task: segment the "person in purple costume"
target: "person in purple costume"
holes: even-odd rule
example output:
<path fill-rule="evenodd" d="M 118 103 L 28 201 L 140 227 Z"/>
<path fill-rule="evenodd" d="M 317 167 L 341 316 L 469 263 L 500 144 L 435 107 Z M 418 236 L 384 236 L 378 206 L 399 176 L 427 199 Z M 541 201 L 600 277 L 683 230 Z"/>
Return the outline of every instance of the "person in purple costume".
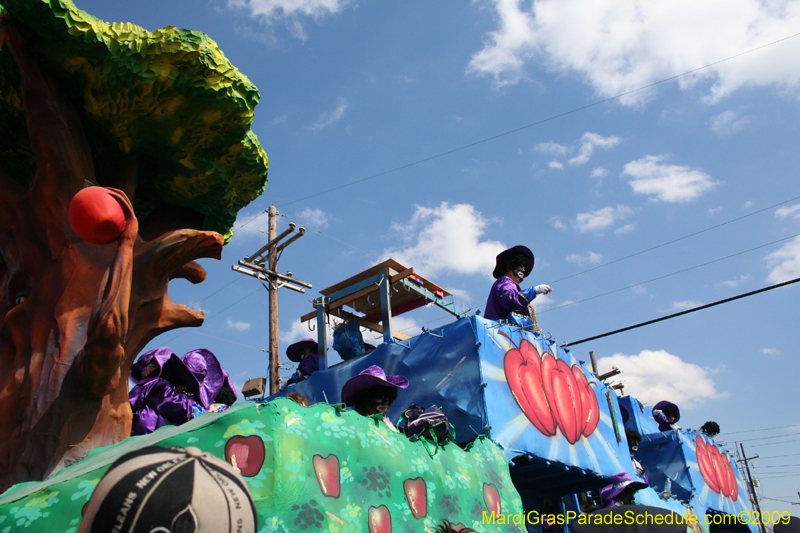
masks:
<path fill-rule="evenodd" d="M 680 419 L 680 411 L 677 405 L 668 401 L 659 401 L 653 408 L 653 417 L 659 425 L 658 430 L 663 432 L 681 428 L 676 424 Z"/>
<path fill-rule="evenodd" d="M 310 338 L 306 338 L 289 346 L 286 351 L 287 356 L 291 361 L 299 363 L 297 372 L 293 374 L 287 384 L 297 383 L 304 380 L 319 369 L 318 343 L 314 340 Z"/>
<path fill-rule="evenodd" d="M 521 290 L 519 285 L 532 271 L 534 264 L 534 256 L 530 249 L 521 245 L 517 245 L 502 252 L 496 256 L 496 265 L 493 272 L 493 277 L 497 280 L 491 288 L 483 316 L 491 320 L 507 320 L 511 314 L 516 314 L 526 317 L 531 316 L 527 306 L 540 294 L 547 294 L 552 291 L 552 287 L 543 284 L 523 290 Z"/>
<path fill-rule="evenodd" d="M 634 505 L 634 496 L 637 491 L 648 487 L 648 484 L 641 481 L 632 480 L 630 476 L 627 472 L 622 472 L 611 476 L 612 484 L 605 487 L 601 490 L 601 497 L 606 508 L 623 505 Z"/>
<path fill-rule="evenodd" d="M 195 416 L 205 412 L 221 412 L 236 401 L 236 395 L 235 388 L 228 374 L 224 369 L 215 354 L 209 350 L 201 348 L 185 353 L 181 360 L 191 373 L 191 378 L 197 382 L 193 386 L 198 387 L 200 392 L 198 402 L 202 409 L 195 409 Z"/>
<path fill-rule="evenodd" d="M 131 435 L 141 435 L 149 433 L 165 425 L 181 425 L 192 418 L 195 407 L 199 406 L 200 388 L 191 372 L 170 349 L 164 347 L 145 353 L 132 367 L 130 380 L 136 384 L 130 392 L 129 397 L 133 414 Z"/>

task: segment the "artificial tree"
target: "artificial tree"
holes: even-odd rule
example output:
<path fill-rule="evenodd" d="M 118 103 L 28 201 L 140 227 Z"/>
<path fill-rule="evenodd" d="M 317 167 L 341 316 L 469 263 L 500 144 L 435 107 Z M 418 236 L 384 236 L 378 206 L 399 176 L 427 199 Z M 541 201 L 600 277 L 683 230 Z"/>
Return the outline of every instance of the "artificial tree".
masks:
<path fill-rule="evenodd" d="M 205 34 L 170 27 L 152 32 L 131 24 L 108 24 L 76 8 L 70 0 L 0 0 L 0 313 L 0 491 L 17 482 L 43 479 L 53 472 L 84 457 L 91 449 L 119 442 L 129 435 L 131 418 L 127 380 L 134 358 L 151 339 L 168 330 L 202 324 L 204 313 L 170 301 L 167 282 L 178 277 L 199 284 L 207 275 L 195 258 L 219 258 L 238 211 L 264 191 L 268 160 L 250 126 L 258 96 L 256 87 L 231 64 Z M 109 187 L 126 216 L 126 228 L 115 242 L 101 246 L 83 242 L 72 232 L 66 216 L 71 198 L 88 184 Z"/>

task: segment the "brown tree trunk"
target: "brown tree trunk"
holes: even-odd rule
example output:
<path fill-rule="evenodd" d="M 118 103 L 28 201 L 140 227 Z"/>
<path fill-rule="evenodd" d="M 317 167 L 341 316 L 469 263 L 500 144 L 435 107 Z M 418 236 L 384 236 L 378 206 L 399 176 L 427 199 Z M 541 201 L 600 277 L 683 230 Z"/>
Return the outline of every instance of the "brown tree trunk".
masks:
<path fill-rule="evenodd" d="M 192 260 L 204 257 L 220 258 L 223 240 L 219 234 L 188 229 L 168 232 L 148 242 L 138 236 L 138 224 L 127 196 L 133 197 L 138 181 L 138 158 L 131 156 L 123 160 L 119 181 L 122 191 L 113 192 L 126 214 L 127 228 L 116 242 L 102 247 L 78 240 L 68 225 L 67 212 L 70 200 L 82 187 L 85 179 L 95 182 L 91 151 L 85 138 L 78 112 L 59 87 L 40 70 L 18 29 L 8 23 L 2 36 L 21 72 L 21 86 L 29 136 L 36 156 L 37 172 L 30 191 L 15 183 L 0 169 L 0 354 L 0 492 L 17 482 L 41 479 L 85 456 L 91 449 L 116 443 L 129 436 L 131 419 L 127 380 L 133 360 L 142 348 L 158 334 L 175 328 L 202 325 L 203 313 L 171 302 L 166 289 L 170 279 L 183 278 L 197 284 L 205 279 L 206 272 Z"/>

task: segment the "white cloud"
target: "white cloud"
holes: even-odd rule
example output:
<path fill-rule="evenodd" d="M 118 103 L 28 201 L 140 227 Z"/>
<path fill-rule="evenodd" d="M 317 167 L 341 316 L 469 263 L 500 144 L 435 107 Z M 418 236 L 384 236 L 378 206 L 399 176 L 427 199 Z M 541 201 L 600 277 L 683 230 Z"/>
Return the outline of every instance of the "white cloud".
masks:
<path fill-rule="evenodd" d="M 710 124 L 711 130 L 718 135 L 728 135 L 742 130 L 750 121 L 750 117 L 746 116 L 741 116 L 738 112 L 729 110 L 712 117 Z"/>
<path fill-rule="evenodd" d="M 753 204 L 753 202 L 752 201 L 748 201 L 744 204 L 743 208 L 746 209 L 750 208 Z"/>
<path fill-rule="evenodd" d="M 794 204 L 796 205 L 782 207 L 776 210 L 775 215 L 776 217 L 784 219 L 790 217 L 794 219 L 800 219 L 800 204 Z"/>
<path fill-rule="evenodd" d="M 745 274 L 734 280 L 728 280 L 717 283 L 716 286 L 725 286 L 733 288 L 750 279 L 750 274 Z"/>
<path fill-rule="evenodd" d="M 780 355 L 780 350 L 772 348 L 762 348 L 759 352 L 765 355 L 776 356 Z"/>
<path fill-rule="evenodd" d="M 604 177 L 609 174 L 608 170 L 601 167 L 595 167 L 590 174 L 590 178 L 600 178 Z"/>
<path fill-rule="evenodd" d="M 320 209 L 306 208 L 297 214 L 297 218 L 315 228 L 323 228 L 327 227 L 329 220 L 329 215 Z"/>
<path fill-rule="evenodd" d="M 560 217 L 552 217 L 552 218 L 548 220 L 556 229 L 564 230 L 568 229 L 568 227 L 563 221 Z"/>
<path fill-rule="evenodd" d="M 682 408 L 690 408 L 709 399 L 722 398 L 728 395 L 716 392 L 714 381 L 711 378 L 712 370 L 684 361 L 679 357 L 664 350 L 643 350 L 637 355 L 626 355 L 617 353 L 609 357 L 603 357 L 598 362 L 600 369 L 607 369 L 615 365 L 622 371 L 621 380 L 624 384 L 626 393 L 636 397 L 648 405 L 653 405 L 662 400 L 669 400 Z"/>
<path fill-rule="evenodd" d="M 653 2 L 644 0 L 534 0 L 530 2 L 515 0 L 493 0 L 500 26 L 487 35 L 483 49 L 473 55 L 467 72 L 492 77 L 497 87 L 526 79 L 526 64 L 534 63 L 558 72 L 578 72 L 591 84 L 599 95 L 606 97 L 618 95 L 764 45 L 783 37 L 793 35 L 800 24 L 800 2 L 796 0 L 771 1 L 739 0 L 733 10 L 727 0 Z M 794 39 L 718 64 L 678 79 L 679 88 L 686 90 L 701 82 L 712 82 L 706 101 L 716 101 L 741 87 L 770 85 L 796 90 L 800 83 L 800 71 L 786 58 L 800 55 L 800 41 Z M 640 104 L 654 89 L 625 95 L 619 100 L 626 105 Z"/>
<path fill-rule="evenodd" d="M 552 141 L 547 142 L 539 143 L 533 147 L 533 150 L 542 152 L 554 155 L 558 155 L 563 156 L 567 154 L 571 149 L 571 148 Z"/>
<path fill-rule="evenodd" d="M 766 256 L 765 259 L 768 265 L 771 270 L 766 281 L 776 284 L 796 278 L 800 276 L 800 236 L 796 238 L 785 244 L 778 250 Z"/>
<path fill-rule="evenodd" d="M 603 260 L 601 255 L 591 251 L 589 251 L 586 255 L 576 254 L 572 254 L 568 255 L 565 259 L 567 262 L 579 265 L 590 264 L 598 264 Z"/>
<path fill-rule="evenodd" d="M 794 426 L 790 426 L 787 430 L 787 433 L 796 433 L 800 432 L 800 425 L 792 425 Z"/>
<path fill-rule="evenodd" d="M 234 234 L 232 244 L 241 244 L 250 242 L 256 240 L 263 240 L 265 245 L 268 240 L 267 237 L 269 226 L 269 218 L 266 212 L 262 210 L 254 212 L 247 212 L 243 210 L 239 212 L 233 226 Z"/>
<path fill-rule="evenodd" d="M 462 274 L 480 274 L 490 275 L 494 267 L 496 255 L 506 248 L 504 244 L 496 241 L 480 240 L 491 221 L 487 219 L 470 204 L 451 204 L 444 202 L 437 207 L 431 208 L 416 206 L 416 211 L 407 223 L 393 225 L 394 229 L 402 232 L 408 245 L 404 248 L 384 251 L 384 257 L 392 257 L 406 266 L 413 266 L 431 277 L 440 272 L 454 272 Z"/>
<path fill-rule="evenodd" d="M 201 307 L 201 302 L 192 300 L 189 300 L 187 306 L 191 308 L 192 309 L 199 311 L 207 312 L 208 310 Z"/>
<path fill-rule="evenodd" d="M 251 324 L 246 322 L 236 321 L 230 319 L 226 319 L 226 326 L 231 329 L 233 329 L 239 332 L 243 332 L 251 330 Z"/>
<path fill-rule="evenodd" d="M 631 232 L 635 230 L 635 225 L 633 224 L 627 224 L 616 229 L 614 232 L 617 235 L 623 235 Z"/>
<path fill-rule="evenodd" d="M 674 301 L 671 307 L 664 312 L 671 313 L 689 309 L 703 305 L 703 303 L 701 302 L 689 300 L 682 301 Z"/>
<path fill-rule="evenodd" d="M 591 157 L 596 147 L 607 150 L 619 143 L 621 139 L 616 136 L 603 137 L 595 133 L 587 132 L 582 136 L 581 145 L 578 155 L 568 161 L 569 165 L 581 165 L 587 163 Z"/>
<path fill-rule="evenodd" d="M 713 216 L 717 214 L 723 210 L 723 208 L 722 207 L 719 207 L 715 208 L 711 208 L 707 210 L 707 214 L 710 216 Z"/>
<path fill-rule="evenodd" d="M 617 222 L 626 218 L 634 212 L 632 208 L 622 205 L 618 205 L 617 207 L 609 206 L 596 210 L 590 213 L 581 213 L 577 214 L 573 226 L 580 234 L 589 231 L 601 231 L 607 229 L 612 226 Z"/>
<path fill-rule="evenodd" d="M 341 120 L 345 112 L 349 106 L 349 103 L 343 98 L 339 98 L 336 108 L 331 111 L 327 111 L 323 112 L 315 123 L 308 128 L 315 133 L 316 133 Z"/>
<path fill-rule="evenodd" d="M 288 115 L 285 113 L 272 119 L 270 122 L 273 125 L 277 125 L 286 122 Z"/>
<path fill-rule="evenodd" d="M 664 156 L 654 156 L 648 155 L 641 159 L 632 161 L 624 166 L 622 175 L 632 177 L 629 182 L 635 193 L 653 195 L 665 202 L 688 202 L 697 199 L 704 193 L 716 187 L 719 183 L 712 180 L 710 176 L 704 172 L 683 166 L 660 164 Z"/>
<path fill-rule="evenodd" d="M 548 166 L 553 169 L 562 170 L 564 169 L 564 164 L 556 160 L 553 160 L 549 162 Z"/>
<path fill-rule="evenodd" d="M 642 285 L 637 285 L 633 287 L 632 286 L 631 291 L 635 294 L 640 295 L 648 293 L 647 292 L 647 288 Z"/>
<path fill-rule="evenodd" d="M 302 40 L 307 39 L 304 30 L 299 18 L 304 17 L 317 20 L 339 12 L 354 4 L 353 0 L 227 0 L 228 7 L 242 9 L 249 12 L 250 16 L 269 24 L 279 21 L 284 21 L 291 35 Z"/>

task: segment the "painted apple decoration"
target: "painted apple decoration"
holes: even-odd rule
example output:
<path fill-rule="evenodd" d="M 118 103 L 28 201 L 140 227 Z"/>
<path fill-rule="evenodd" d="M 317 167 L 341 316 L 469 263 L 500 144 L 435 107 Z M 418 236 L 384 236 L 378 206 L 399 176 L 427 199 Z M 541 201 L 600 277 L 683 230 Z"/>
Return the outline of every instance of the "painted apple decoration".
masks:
<path fill-rule="evenodd" d="M 555 435 L 556 424 L 543 386 L 543 361 L 536 347 L 523 338 L 518 349 L 513 349 L 506 352 L 504 359 L 504 368 L 508 384 L 515 399 L 520 408 L 532 424 L 543 434 L 549 436 Z"/>
<path fill-rule="evenodd" d="M 425 481 L 420 477 L 412 479 L 406 479 L 403 484 L 404 490 L 411 512 L 415 519 L 424 518 L 427 514 L 427 491 Z"/>
<path fill-rule="evenodd" d="M 314 455 L 313 460 L 313 465 L 315 472 L 315 476 L 318 482 L 323 495 L 334 498 L 338 498 L 340 494 L 340 466 L 338 456 L 331 454 L 324 458 L 319 455 Z"/>
<path fill-rule="evenodd" d="M 738 483 L 730 459 L 726 454 L 722 454 L 714 444 L 708 443 L 701 437 L 697 435 L 696 442 L 696 448 L 697 460 L 700 471 L 706 483 L 711 490 L 724 496 L 728 496 L 735 501 L 738 499 Z"/>
<path fill-rule="evenodd" d="M 564 360 L 556 358 L 551 352 L 545 352 L 542 356 L 532 343 L 523 339 L 518 347 L 506 352 L 504 359 L 504 370 L 511 392 L 520 408 L 532 424 L 545 436 L 554 436 L 557 427 L 570 444 L 574 444 L 583 435 L 588 437 L 596 430 L 600 417 L 599 406 L 596 395 L 581 367 L 577 364 L 570 367 Z"/>
<path fill-rule="evenodd" d="M 583 425 L 583 413 L 580 395 L 575 378 L 569 365 L 563 359 L 557 359 L 554 367 L 550 372 L 550 385 L 548 399 L 553 398 L 551 404 L 554 408 L 554 417 L 564 436 L 570 444 L 574 444 L 581 436 Z M 549 391 L 547 385 L 545 385 L 545 392 Z M 549 355 L 552 359 L 553 356 L 548 353 L 545 358 Z"/>
<path fill-rule="evenodd" d="M 230 464 L 239 470 L 242 476 L 247 477 L 253 477 L 257 475 L 263 465 L 265 457 L 265 446 L 262 439 L 256 435 L 248 436 L 234 436 L 229 439 L 225 446 L 225 458 Z"/>
<path fill-rule="evenodd" d="M 588 437 L 596 428 L 599 422 L 600 415 L 597 397 L 591 385 L 588 381 L 585 374 L 580 366 L 576 364 L 571 369 L 577 383 L 583 408 L 583 420 L 581 433 Z"/>
<path fill-rule="evenodd" d="M 501 501 L 498 488 L 494 484 L 484 483 L 483 486 L 483 493 L 485 505 L 490 513 L 495 513 L 495 516 L 499 516 L 501 512 Z"/>
<path fill-rule="evenodd" d="M 389 510 L 384 504 L 377 507 L 371 506 L 368 511 L 368 525 L 370 533 L 392 533 L 391 516 Z"/>
<path fill-rule="evenodd" d="M 115 241 L 120 235 L 126 226 L 125 215 L 120 205 L 114 197 L 104 187 L 91 186 L 83 189 L 74 196 L 69 205 L 68 218 L 71 227 L 75 234 L 83 240 L 93 244 L 104 245 Z"/>

